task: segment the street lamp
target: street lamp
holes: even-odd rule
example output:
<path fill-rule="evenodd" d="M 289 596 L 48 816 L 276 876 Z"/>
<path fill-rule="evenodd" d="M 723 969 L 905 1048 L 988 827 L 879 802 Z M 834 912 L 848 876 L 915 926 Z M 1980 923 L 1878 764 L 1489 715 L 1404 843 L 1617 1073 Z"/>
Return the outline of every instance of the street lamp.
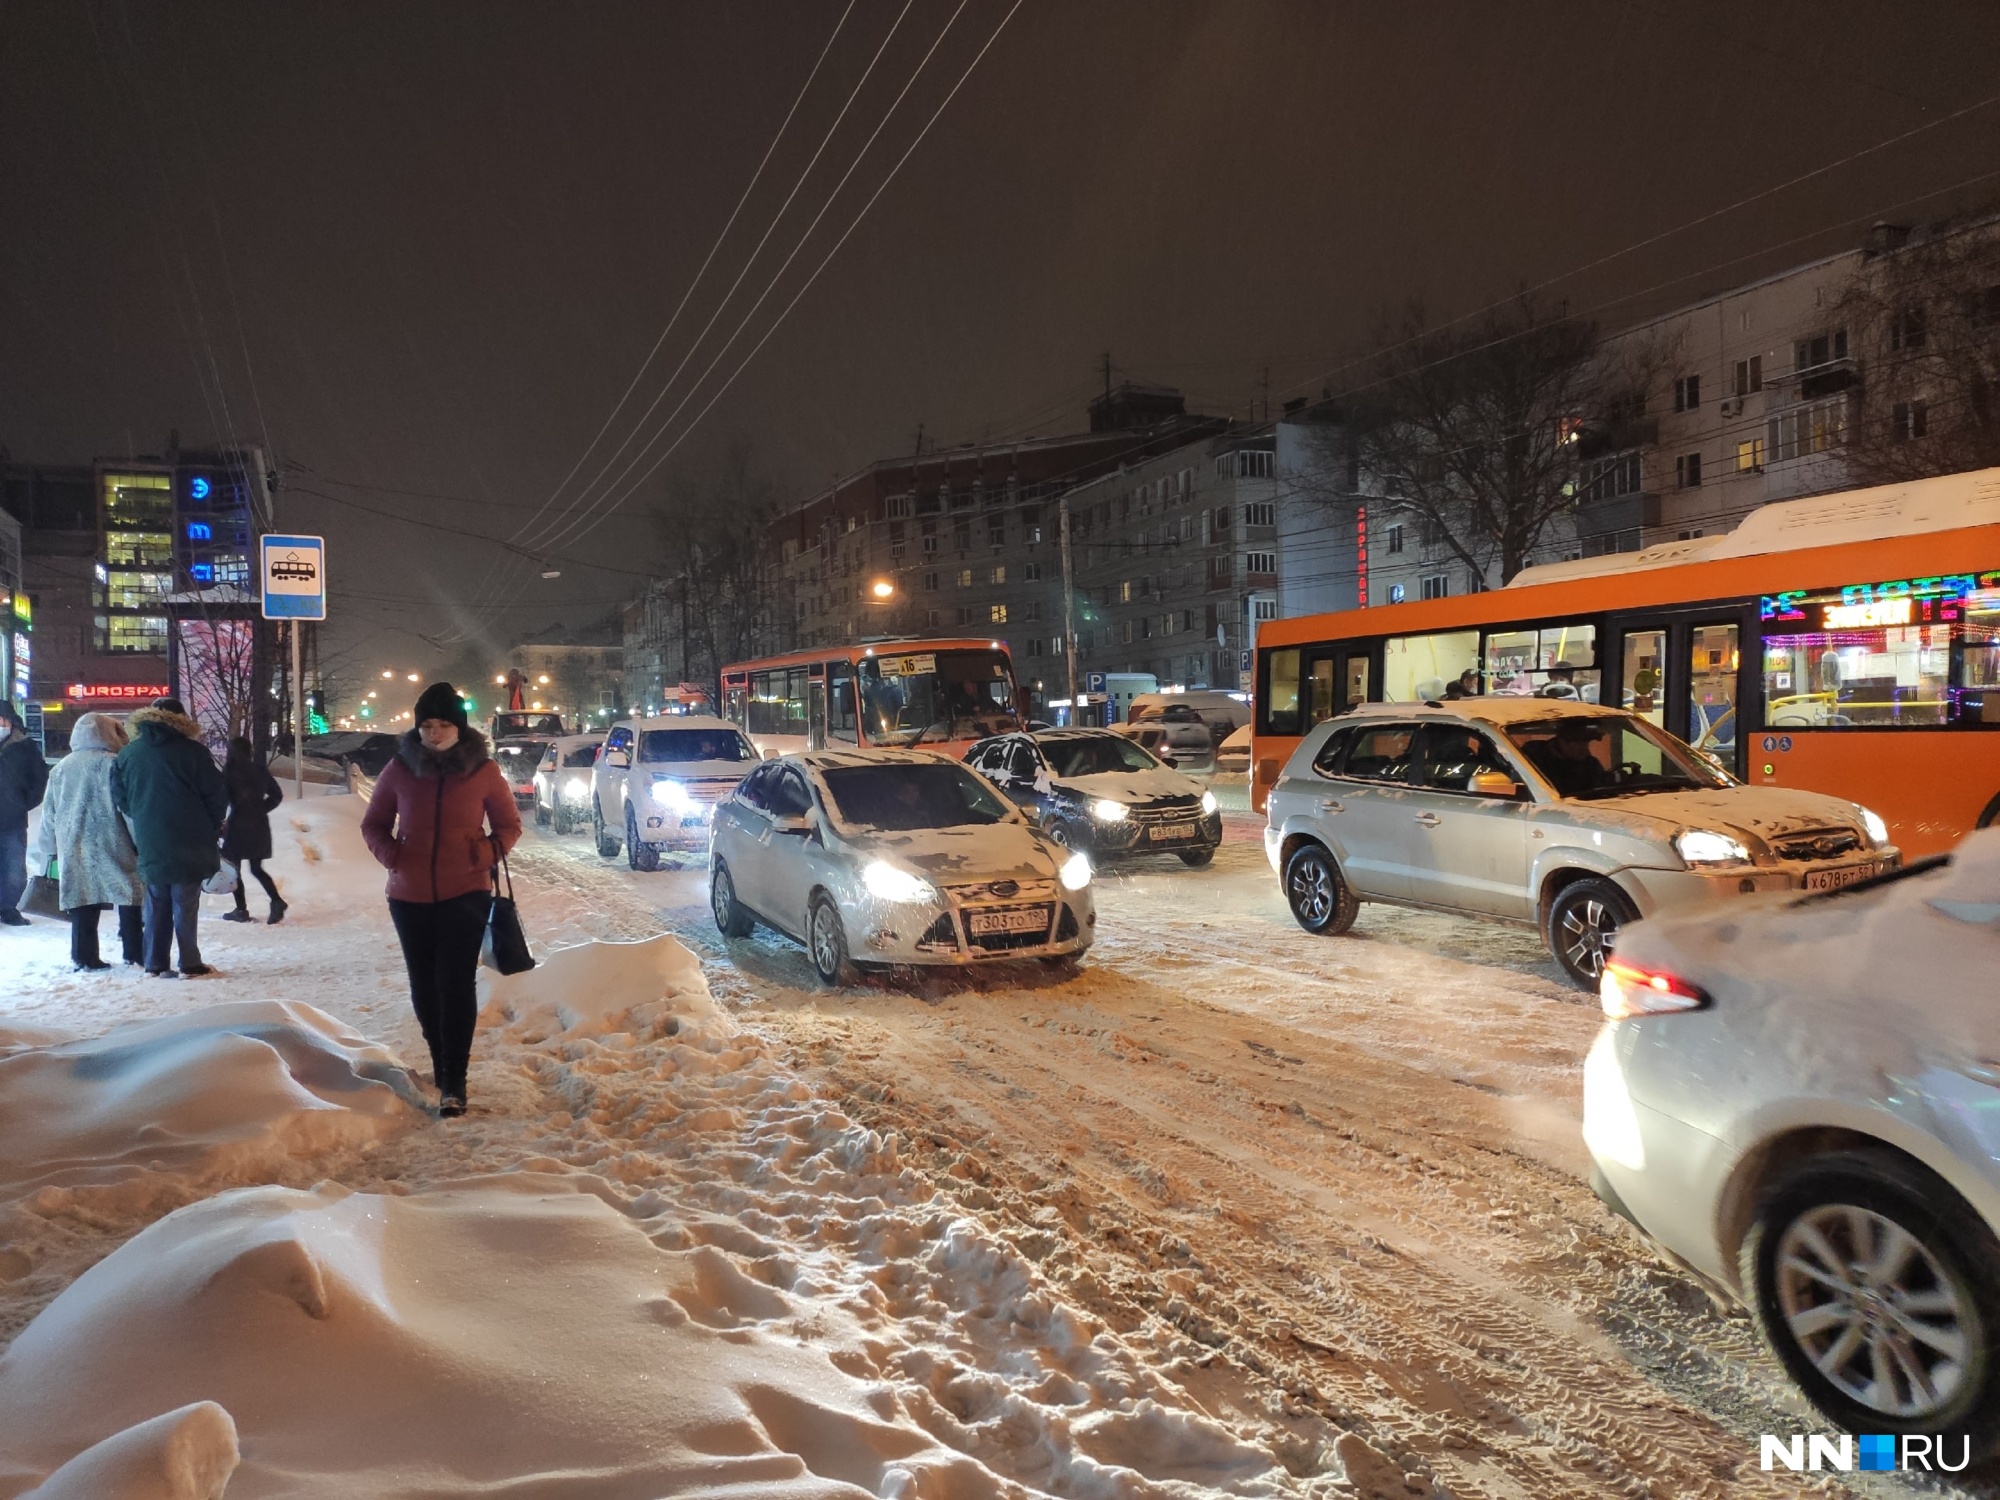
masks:
<path fill-rule="evenodd" d="M 417 683 L 420 679 L 420 674 L 413 672 L 407 674 L 407 680 L 412 683 Z"/>
<path fill-rule="evenodd" d="M 871 585 L 869 591 L 874 602 L 887 602 L 894 598 L 897 591 L 895 583 L 891 580 L 884 578 L 875 580 Z"/>
<path fill-rule="evenodd" d="M 538 685 L 548 685 L 550 681 L 549 675 L 545 673 L 538 676 L 537 681 Z"/>
<path fill-rule="evenodd" d="M 494 681 L 496 685 L 505 685 L 506 679 L 505 674 L 496 674 Z"/>
<path fill-rule="evenodd" d="M 381 673 L 382 679 L 391 679 L 394 675 L 392 670 L 386 669 Z"/>

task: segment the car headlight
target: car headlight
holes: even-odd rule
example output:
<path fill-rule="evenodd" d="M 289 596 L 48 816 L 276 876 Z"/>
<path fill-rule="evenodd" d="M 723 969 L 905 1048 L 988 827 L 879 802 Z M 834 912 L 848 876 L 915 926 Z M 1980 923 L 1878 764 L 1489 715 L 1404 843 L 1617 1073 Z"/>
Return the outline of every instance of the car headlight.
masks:
<path fill-rule="evenodd" d="M 1675 836 L 1673 842 L 1677 853 L 1689 866 L 1742 863 L 1749 860 L 1748 850 L 1739 840 L 1721 833 L 1705 830 L 1686 830 Z"/>
<path fill-rule="evenodd" d="M 882 900 L 901 903 L 927 902 L 936 899 L 936 891 L 929 881 L 881 860 L 869 862 L 862 872 L 863 883 L 870 894 Z"/>
<path fill-rule="evenodd" d="M 1212 791 L 1204 791 L 1201 798 L 1201 810 L 1204 815 L 1214 815 L 1217 811 L 1220 804 Z"/>
<path fill-rule="evenodd" d="M 1091 807 L 1091 814 L 1096 820 L 1111 823 L 1125 820 L 1129 815 L 1127 807 L 1122 803 L 1108 799 L 1101 799 L 1094 802 Z"/>
<path fill-rule="evenodd" d="M 684 784 L 680 781 L 668 776 L 656 774 L 653 778 L 653 792 L 655 799 L 670 809 L 683 812 L 693 809 L 694 804 Z"/>
<path fill-rule="evenodd" d="M 1890 837 L 1886 822 L 1879 815 L 1869 808 L 1856 804 L 1857 808 L 1860 813 L 1868 836 L 1872 843 L 1878 847 L 1888 845 Z"/>
<path fill-rule="evenodd" d="M 1059 877 L 1064 888 L 1071 891 L 1080 891 L 1089 885 L 1094 872 L 1088 857 L 1083 852 L 1075 852 L 1059 868 Z"/>

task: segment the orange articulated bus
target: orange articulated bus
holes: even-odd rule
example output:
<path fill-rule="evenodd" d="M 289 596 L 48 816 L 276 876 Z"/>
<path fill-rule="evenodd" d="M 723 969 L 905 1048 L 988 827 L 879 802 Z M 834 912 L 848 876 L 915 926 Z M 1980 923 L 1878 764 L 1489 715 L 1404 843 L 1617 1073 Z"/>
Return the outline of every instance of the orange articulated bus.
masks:
<path fill-rule="evenodd" d="M 1529 569 L 1493 592 L 1268 622 L 1258 629 L 1251 797 L 1258 810 L 1305 731 L 1358 702 L 1420 702 L 1476 693 L 1579 698 L 1630 709 L 1690 743 L 1746 781 L 1822 792 L 1862 801 L 1883 816 L 1906 857 L 1944 851 L 1966 832 L 2000 821 L 2000 469 L 1765 505 L 1731 533 Z"/>
<path fill-rule="evenodd" d="M 1008 651 L 998 640 L 953 639 L 883 641 L 806 650 L 727 666 L 721 674 L 723 717 L 741 728 L 764 757 L 811 749 L 909 746 L 958 755 L 979 739 L 1022 728 L 1022 702 Z"/>

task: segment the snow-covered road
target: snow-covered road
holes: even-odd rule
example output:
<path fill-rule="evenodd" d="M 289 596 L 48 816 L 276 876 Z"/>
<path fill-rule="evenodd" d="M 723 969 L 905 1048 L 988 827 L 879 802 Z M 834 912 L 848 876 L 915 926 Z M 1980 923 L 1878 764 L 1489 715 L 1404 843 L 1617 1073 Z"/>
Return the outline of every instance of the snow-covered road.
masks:
<path fill-rule="evenodd" d="M 1308 1494 L 1388 1496 L 1774 1496 L 1800 1493 L 1800 1477 L 1758 1472 L 1757 1434 L 1819 1429 L 1739 1319 L 1724 1317 L 1591 1197 L 1577 1133 L 1581 1057 L 1598 1024 L 1596 1006 L 1562 985 L 1531 935 L 1411 914 L 1367 912 L 1348 938 L 1309 939 L 1288 918 L 1248 821 L 1231 818 L 1231 837 L 1208 871 L 1163 858 L 1101 873 L 1099 942 L 1079 976 L 1008 970 L 825 993 L 797 948 L 768 934 L 725 945 L 710 923 L 701 862 L 645 875 L 597 857 L 588 838 L 530 830 L 514 861 L 529 932 L 539 946 L 677 935 L 698 957 L 730 1028 L 678 1039 L 662 1023 L 609 1035 L 516 1008 L 484 1029 L 474 1055 L 472 1118 L 367 1140 L 92 1191 L 48 1188 L 9 1209 L 0 1172 L 0 1340 L 11 1340 L 87 1267 L 170 1210 L 242 1182 L 403 1194 L 494 1171 L 581 1172 L 675 1227 L 647 1233 L 778 1290 L 721 1297 L 738 1342 L 751 1324 L 823 1338 L 839 1371 L 892 1388 L 912 1489 L 891 1469 L 841 1472 L 845 1428 L 832 1398 L 807 1427 L 836 1436 L 816 1443 L 760 1411 L 762 1441 L 806 1455 L 806 1468 L 881 1494 Z M 0 1057 L 37 1027 L 82 1036 L 227 1000 L 304 1000 L 406 1057 L 421 1055 L 373 871 L 336 858 L 340 820 L 286 816 L 276 868 L 295 906 L 286 928 L 205 926 L 222 978 L 182 984 L 67 973 L 57 928 L 41 924 L 6 950 L 20 983 L 0 1000 Z M 230 1494 L 343 1494 L 355 1489 L 272 1486 L 251 1448 Z M 1849 1476 L 1853 1494 L 1903 1493 L 1894 1476 Z"/>

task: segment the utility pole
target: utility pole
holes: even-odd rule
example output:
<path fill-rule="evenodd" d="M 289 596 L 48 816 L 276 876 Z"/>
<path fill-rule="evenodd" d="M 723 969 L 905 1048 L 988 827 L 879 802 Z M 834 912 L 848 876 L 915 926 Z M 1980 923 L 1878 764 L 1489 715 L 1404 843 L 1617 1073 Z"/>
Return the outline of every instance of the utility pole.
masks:
<path fill-rule="evenodd" d="M 1108 399 L 1111 392 L 1111 357 L 1107 350 L 1102 356 L 1103 395 Z"/>
<path fill-rule="evenodd" d="M 1070 711 L 1070 723 L 1073 727 L 1083 722 L 1078 693 L 1076 662 L 1077 639 L 1074 624 L 1074 597 L 1069 497 L 1066 489 L 1059 498 L 1059 534 L 1064 596 L 1065 643 Z"/>

